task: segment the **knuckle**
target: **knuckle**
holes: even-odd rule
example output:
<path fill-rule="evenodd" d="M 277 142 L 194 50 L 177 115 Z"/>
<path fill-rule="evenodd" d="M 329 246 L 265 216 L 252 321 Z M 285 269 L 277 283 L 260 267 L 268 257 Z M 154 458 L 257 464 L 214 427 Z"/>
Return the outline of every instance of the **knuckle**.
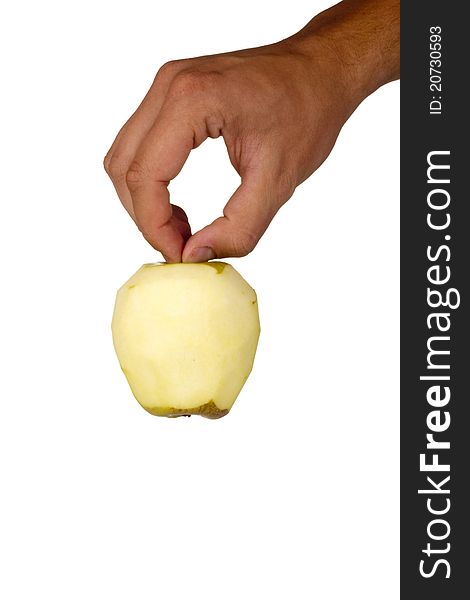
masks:
<path fill-rule="evenodd" d="M 176 74 L 171 85 L 170 93 L 175 96 L 187 96 L 207 92 L 213 90 L 221 74 L 211 71 L 211 72 L 195 70 L 184 70 Z"/>
<path fill-rule="evenodd" d="M 105 158 L 104 164 L 106 172 L 114 182 L 124 178 L 127 170 L 127 160 L 122 156 L 114 152 L 112 155 Z"/>
<path fill-rule="evenodd" d="M 160 67 L 157 73 L 156 77 L 156 81 L 160 81 L 164 80 L 171 79 L 180 71 L 184 62 L 183 60 L 173 60 L 165 63 Z"/>
<path fill-rule="evenodd" d="M 125 179 L 128 187 L 130 191 L 131 191 L 140 185 L 145 179 L 145 173 L 140 163 L 134 160 L 127 169 L 125 173 Z"/>
<path fill-rule="evenodd" d="M 252 252 L 256 245 L 258 241 L 258 237 L 251 231 L 247 229 L 239 231 L 235 238 L 234 236 L 233 242 L 234 256 L 239 257 L 245 256 Z"/>
<path fill-rule="evenodd" d="M 279 175 L 277 188 L 282 200 L 281 204 L 285 203 L 285 202 L 291 198 L 294 193 L 297 186 L 296 177 L 290 174 L 288 170 L 284 169 L 282 173 Z"/>
<path fill-rule="evenodd" d="M 105 171 L 109 176 L 110 174 L 110 169 L 111 155 L 109 151 L 104 158 L 103 162 L 103 166 Z"/>

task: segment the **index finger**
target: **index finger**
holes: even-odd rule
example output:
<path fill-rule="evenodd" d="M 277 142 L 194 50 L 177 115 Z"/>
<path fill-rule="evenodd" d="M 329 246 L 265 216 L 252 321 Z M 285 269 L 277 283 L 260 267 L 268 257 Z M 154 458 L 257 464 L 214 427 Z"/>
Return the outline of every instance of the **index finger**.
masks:
<path fill-rule="evenodd" d="M 153 247 L 161 252 L 169 262 L 180 262 L 185 241 L 181 232 L 177 225 L 170 203 L 168 184 L 180 172 L 194 145 L 194 127 L 175 110 L 164 107 L 141 144 L 127 173 L 126 180 L 131 196 L 137 225 L 146 239 Z"/>

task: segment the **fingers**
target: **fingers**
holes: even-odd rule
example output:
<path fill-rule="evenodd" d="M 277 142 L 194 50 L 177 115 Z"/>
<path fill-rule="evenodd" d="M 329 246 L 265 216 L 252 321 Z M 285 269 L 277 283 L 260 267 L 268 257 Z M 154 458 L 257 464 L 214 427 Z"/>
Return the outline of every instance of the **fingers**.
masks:
<path fill-rule="evenodd" d="M 154 105 L 148 101 L 140 107 L 123 127 L 116 138 L 107 155 L 104 162 L 104 166 L 106 171 L 110 177 L 122 204 L 129 214 L 135 221 L 135 217 L 132 203 L 132 199 L 126 183 L 126 174 L 138 148 L 142 140 L 150 129 L 154 122 L 159 110 L 159 101 Z"/>
<path fill-rule="evenodd" d="M 132 198 L 126 182 L 126 175 L 140 145 L 154 123 L 164 102 L 169 87 L 175 75 L 182 67 L 183 61 L 172 61 L 162 66 L 148 92 L 138 108 L 119 132 L 104 160 L 104 167 L 111 180 L 124 207 L 131 217 L 135 220 Z"/>
<path fill-rule="evenodd" d="M 136 223 L 146 239 L 153 247 L 161 252 L 169 262 L 180 262 L 184 245 L 190 234 L 186 216 L 183 211 L 170 205 L 168 187 L 169 182 L 178 175 L 194 145 L 195 129 L 179 109 L 178 104 L 171 103 L 162 109 L 157 119 L 139 147 L 126 175 L 126 182 L 131 198 Z"/>
<path fill-rule="evenodd" d="M 189 239 L 183 251 L 183 262 L 203 262 L 214 258 L 239 257 L 249 254 L 254 248 L 281 206 L 289 199 L 293 192 L 293 188 L 285 185 L 275 178 L 267 169 L 264 173 L 251 174 L 246 176 L 227 204 L 224 210 L 224 216 L 217 219 L 211 224 L 198 232 Z"/>
<path fill-rule="evenodd" d="M 188 218 L 184 210 L 180 207 L 171 203 L 172 213 L 173 218 L 174 216 L 174 221 L 175 225 L 181 234 L 185 243 L 191 236 L 191 229 Z"/>
<path fill-rule="evenodd" d="M 218 137 L 222 126 L 220 117 L 214 116 L 211 111 L 214 98 L 209 92 L 215 75 L 196 72 L 180 72 L 189 61 L 179 61 L 164 65 L 146 99 L 118 135 L 105 160 L 105 168 L 111 177 L 121 201 L 149 243 L 163 254 L 168 262 L 180 262 L 184 245 L 191 234 L 189 223 L 183 210 L 169 203 L 168 183 L 179 173 L 192 149 L 202 143 L 208 136 Z"/>

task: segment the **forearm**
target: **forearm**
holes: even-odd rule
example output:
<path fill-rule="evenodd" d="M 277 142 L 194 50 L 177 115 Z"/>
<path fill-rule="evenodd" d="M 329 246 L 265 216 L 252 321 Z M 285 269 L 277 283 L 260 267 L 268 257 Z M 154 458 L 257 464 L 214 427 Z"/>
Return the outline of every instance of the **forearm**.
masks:
<path fill-rule="evenodd" d="M 344 1 L 326 10 L 315 17 L 299 32 L 287 40 L 297 50 L 311 56 L 314 61 L 318 55 L 324 56 L 323 49 L 327 49 L 341 71 L 354 109 L 363 99 L 384 84 L 399 78 L 400 68 L 399 42 L 400 38 L 400 0 L 342 0 Z"/>

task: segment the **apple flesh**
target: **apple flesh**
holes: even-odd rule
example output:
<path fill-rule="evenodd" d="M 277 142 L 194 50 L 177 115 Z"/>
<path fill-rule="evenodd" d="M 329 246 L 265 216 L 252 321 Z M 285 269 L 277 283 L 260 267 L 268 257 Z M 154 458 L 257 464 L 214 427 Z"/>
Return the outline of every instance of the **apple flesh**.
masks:
<path fill-rule="evenodd" d="M 221 262 L 205 263 L 145 264 L 118 290 L 112 323 L 113 342 L 122 369 L 136 399 L 146 410 L 154 415 L 172 417 L 195 414 L 214 419 L 227 415 L 252 369 L 260 331 L 256 293 L 231 265 Z"/>

